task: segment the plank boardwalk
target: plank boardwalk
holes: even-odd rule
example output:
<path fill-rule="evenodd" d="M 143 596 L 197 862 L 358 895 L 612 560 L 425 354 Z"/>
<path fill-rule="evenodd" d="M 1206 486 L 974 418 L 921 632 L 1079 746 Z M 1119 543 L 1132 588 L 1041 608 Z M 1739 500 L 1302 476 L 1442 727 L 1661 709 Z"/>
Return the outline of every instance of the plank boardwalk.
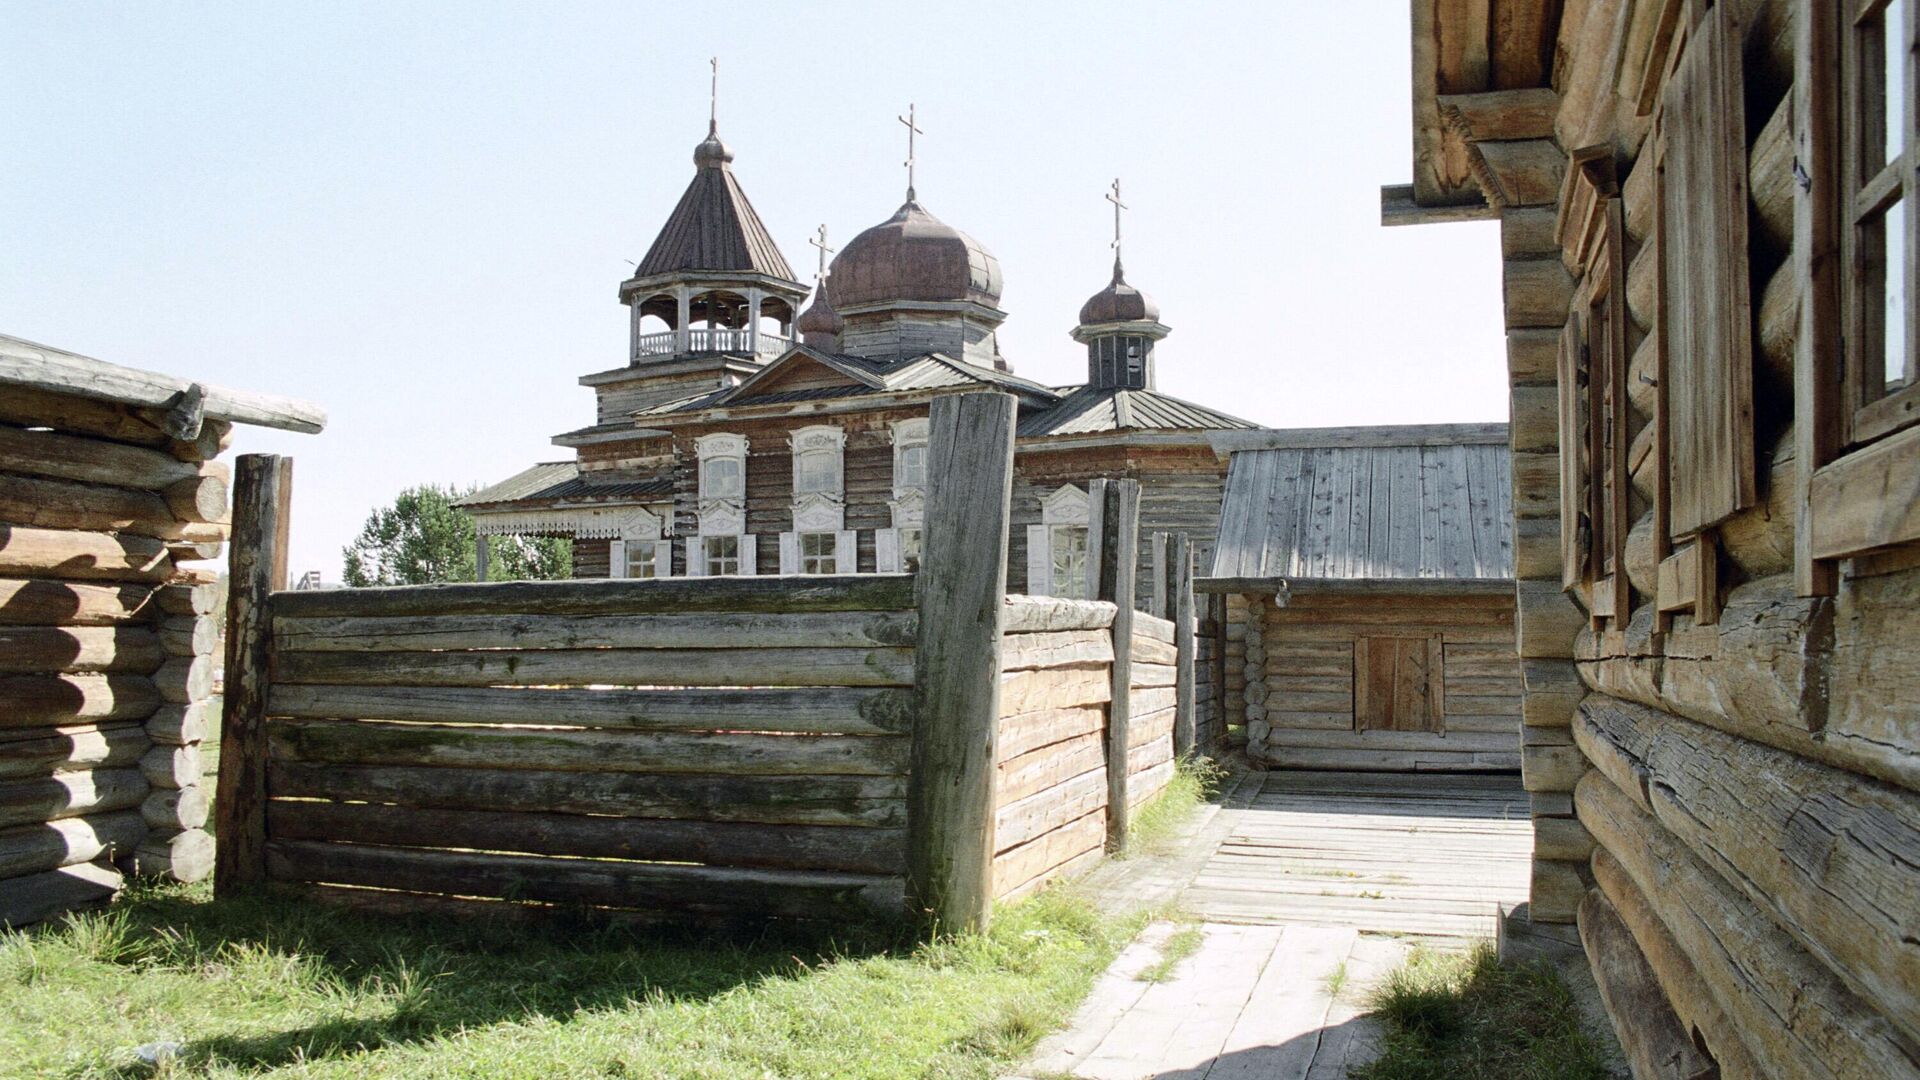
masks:
<path fill-rule="evenodd" d="M 1087 882 L 1106 902 L 1160 905 L 1172 898 L 1183 913 L 1198 919 L 1199 947 L 1156 981 L 1145 981 L 1180 928 L 1168 920 L 1152 924 L 1103 975 L 1069 1027 L 1042 1042 L 1021 1077 L 1073 1076 L 1099 1080 L 1338 1080 L 1372 1055 L 1377 1033 L 1362 1004 L 1372 986 L 1402 962 L 1414 943 L 1448 950 L 1494 935 L 1498 906 L 1526 899 L 1532 845 L 1526 798 L 1516 777 L 1275 772 L 1248 776 L 1181 853 L 1152 865 L 1107 864 Z"/>

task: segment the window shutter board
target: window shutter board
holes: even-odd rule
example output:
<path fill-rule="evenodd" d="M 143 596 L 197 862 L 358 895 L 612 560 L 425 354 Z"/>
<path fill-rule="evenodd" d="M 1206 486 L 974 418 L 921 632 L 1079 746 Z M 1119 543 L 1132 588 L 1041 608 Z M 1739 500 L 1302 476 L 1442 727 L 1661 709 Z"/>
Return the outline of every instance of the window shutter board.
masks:
<path fill-rule="evenodd" d="M 899 531 L 895 528 L 875 530 L 876 572 L 889 573 L 899 572 L 901 568 L 900 556 Z"/>
<path fill-rule="evenodd" d="M 1667 358 L 1671 448 L 1670 537 L 1680 538 L 1696 534 L 1757 502 L 1753 412 L 1751 309 L 1748 256 L 1747 150 L 1741 51 L 1744 34 L 1734 4 L 1722 2 L 1706 12 L 1668 82 L 1662 122 L 1667 134 L 1659 207 L 1670 240 L 1668 290 L 1659 300 L 1672 347 Z"/>
<path fill-rule="evenodd" d="M 752 575 L 757 574 L 757 537 L 752 534 L 741 534 L 738 538 L 739 548 L 740 574 L 745 575 Z"/>
<path fill-rule="evenodd" d="M 1027 525 L 1027 594 L 1032 595 L 1051 595 L 1050 570 L 1051 562 L 1047 526 L 1043 524 Z"/>
<path fill-rule="evenodd" d="M 1585 504 L 1582 459 L 1586 438 L 1581 413 L 1581 347 L 1578 315 L 1569 316 L 1562 333 L 1558 361 L 1560 500 L 1563 587 L 1571 589 L 1579 585 L 1586 575 L 1588 558 L 1581 519 L 1581 509 Z"/>
<path fill-rule="evenodd" d="M 788 531 L 779 534 L 778 555 L 779 560 L 778 571 L 782 576 L 800 573 L 799 537 L 797 533 Z"/>
<path fill-rule="evenodd" d="M 627 565 L 626 542 L 622 539 L 615 539 L 609 542 L 609 578 L 627 578 Z"/>
<path fill-rule="evenodd" d="M 858 547 L 856 530 L 840 530 L 835 535 L 835 572 L 843 574 L 857 572 Z"/>
<path fill-rule="evenodd" d="M 695 577 L 707 576 L 702 539 L 698 534 L 685 539 L 684 559 L 686 568 L 684 576 Z"/>
<path fill-rule="evenodd" d="M 663 538 L 655 544 L 654 551 L 655 576 L 659 578 L 667 578 L 671 576 L 672 556 L 672 544 L 671 540 Z"/>

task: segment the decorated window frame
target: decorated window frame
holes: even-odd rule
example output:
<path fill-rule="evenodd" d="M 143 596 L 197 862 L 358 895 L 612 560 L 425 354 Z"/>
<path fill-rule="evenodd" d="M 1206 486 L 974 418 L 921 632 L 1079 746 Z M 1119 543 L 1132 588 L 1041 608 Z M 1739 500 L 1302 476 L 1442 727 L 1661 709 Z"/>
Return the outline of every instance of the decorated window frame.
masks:
<path fill-rule="evenodd" d="M 890 527 L 875 531 L 876 570 L 885 573 L 917 569 L 924 536 L 925 495 L 930 457 L 930 421 L 925 416 L 896 421 L 891 424 L 893 471 L 892 497 L 889 501 Z"/>
<path fill-rule="evenodd" d="M 1041 498 L 1041 522 L 1027 526 L 1027 592 L 1032 595 L 1052 595 L 1083 599 L 1092 597 L 1091 560 L 1088 553 L 1090 512 L 1090 498 L 1084 489 L 1068 483 Z M 1063 573 L 1073 575 L 1062 580 Z"/>

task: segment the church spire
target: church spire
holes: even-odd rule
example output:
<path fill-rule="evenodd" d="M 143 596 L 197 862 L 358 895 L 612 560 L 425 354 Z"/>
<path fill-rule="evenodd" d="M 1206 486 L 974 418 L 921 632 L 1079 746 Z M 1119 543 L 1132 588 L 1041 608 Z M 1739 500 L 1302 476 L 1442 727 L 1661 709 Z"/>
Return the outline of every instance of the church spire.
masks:
<path fill-rule="evenodd" d="M 1088 385 L 1103 390 L 1154 388 L 1154 345 L 1171 331 L 1159 321 L 1159 309 L 1152 299 L 1126 282 L 1122 256 L 1122 212 L 1130 207 L 1121 200 L 1120 181 L 1116 178 L 1104 197 L 1114 208 L 1113 250 L 1114 262 L 1111 282 L 1083 305 L 1072 337 L 1088 346 Z"/>
<path fill-rule="evenodd" d="M 907 171 L 908 180 L 906 194 L 907 204 L 916 202 L 915 179 L 916 156 L 915 151 L 915 136 L 925 132 L 916 126 L 915 115 L 915 105 L 910 102 L 908 114 L 896 117 L 907 128 L 908 140 L 908 152 L 904 165 Z"/>

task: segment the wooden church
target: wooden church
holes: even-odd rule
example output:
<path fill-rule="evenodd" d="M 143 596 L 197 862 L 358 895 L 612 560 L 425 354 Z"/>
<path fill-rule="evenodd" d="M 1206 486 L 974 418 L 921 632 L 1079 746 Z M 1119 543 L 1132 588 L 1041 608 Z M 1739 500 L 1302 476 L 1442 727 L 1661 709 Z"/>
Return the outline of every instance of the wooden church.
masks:
<path fill-rule="evenodd" d="M 695 176 L 618 296 L 632 318 L 626 362 L 580 378 L 598 398 L 594 424 L 554 437 L 575 459 L 539 464 L 465 499 L 481 533 L 481 574 L 489 536 L 571 537 L 577 577 L 890 572 L 903 569 L 919 556 L 926 480 L 929 401 L 936 395 L 986 389 L 1014 394 L 1019 403 L 1009 589 L 1037 594 L 1086 595 L 1088 479 L 1131 477 L 1142 483 L 1141 533 L 1185 531 L 1204 566 L 1216 533 L 1225 465 L 1208 440 L 1221 431 L 1256 426 L 1216 410 L 1168 397 L 1154 389 L 1158 346 L 1169 333 L 1153 300 L 1126 281 L 1117 246 L 1112 279 L 1083 305 L 1073 337 L 1087 348 L 1087 379 L 1081 385 L 1050 387 L 1016 375 L 997 344 L 1002 284 L 1000 264 L 983 245 L 929 213 L 908 184 L 906 201 L 889 217 L 850 240 L 827 267 L 823 226 L 820 271 L 810 298 L 741 187 L 730 150 L 713 125 L 694 151 Z"/>

